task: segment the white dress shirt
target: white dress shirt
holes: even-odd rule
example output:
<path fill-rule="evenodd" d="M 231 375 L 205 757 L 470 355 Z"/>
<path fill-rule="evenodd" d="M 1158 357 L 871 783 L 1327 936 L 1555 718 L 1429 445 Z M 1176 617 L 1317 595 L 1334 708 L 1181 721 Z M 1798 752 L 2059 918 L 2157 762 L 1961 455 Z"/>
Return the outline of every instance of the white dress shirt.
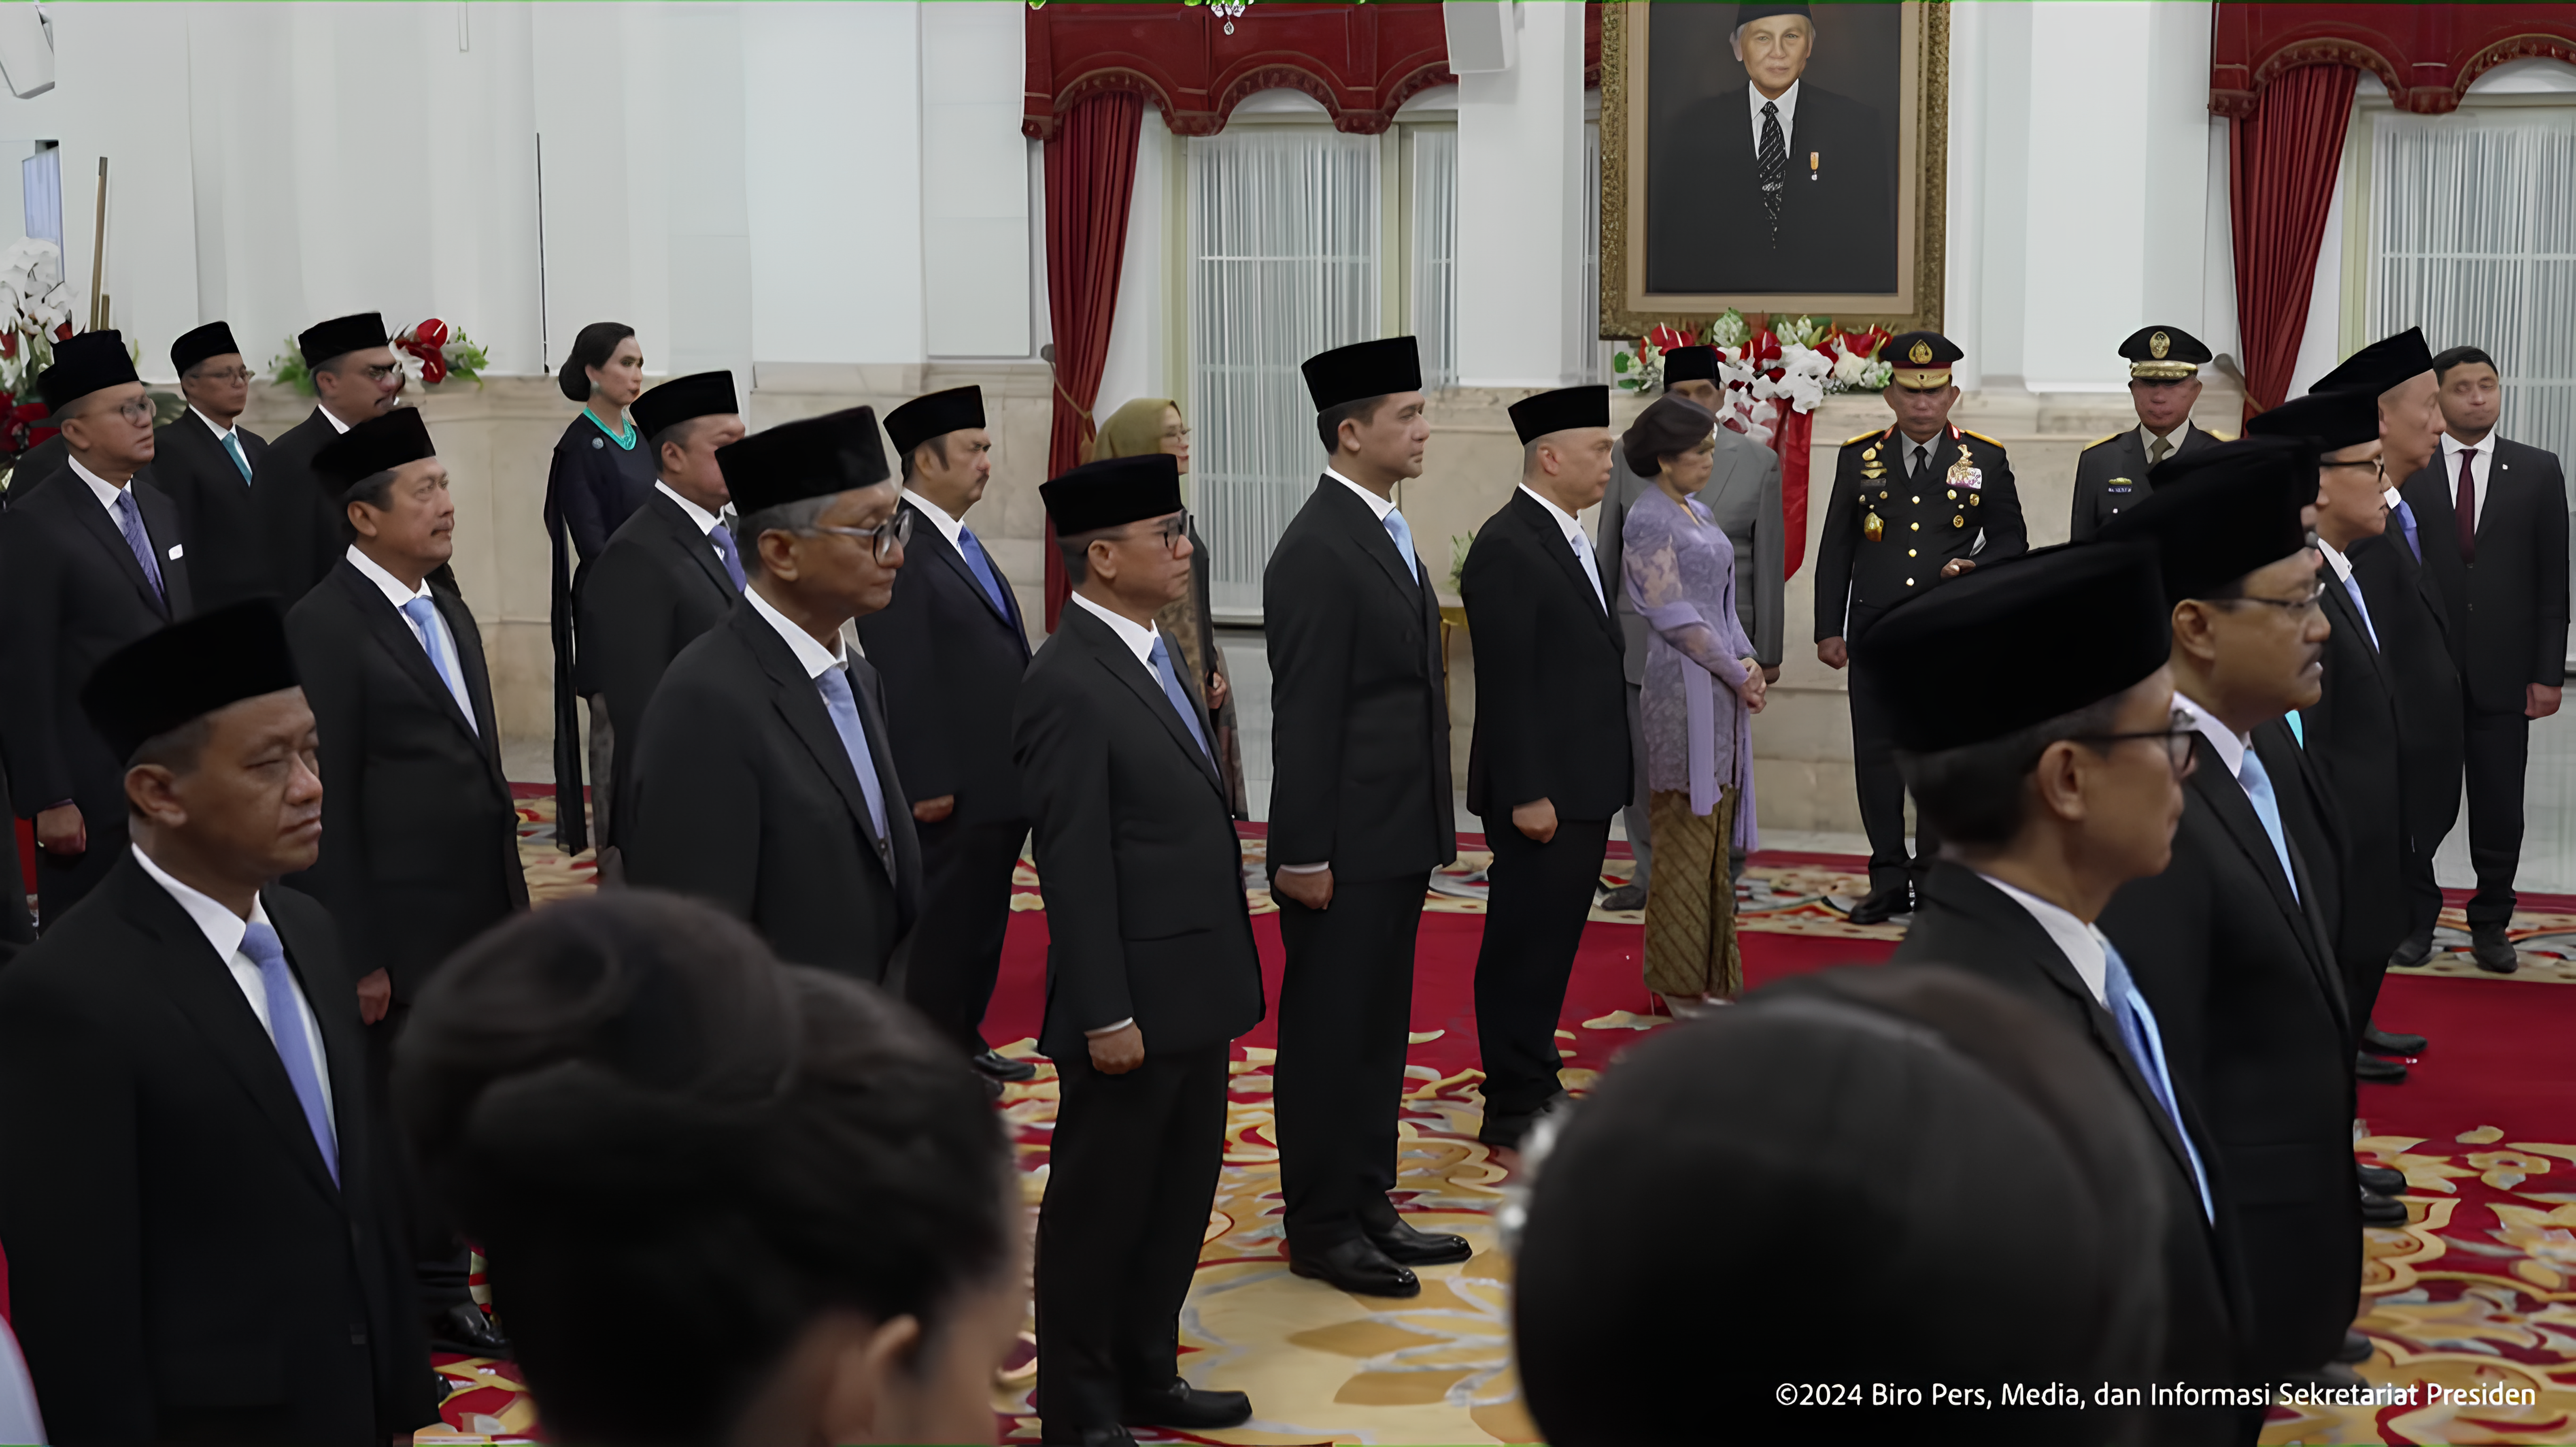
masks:
<path fill-rule="evenodd" d="M 710 534 L 721 520 L 718 515 L 697 504 L 671 487 L 665 482 L 657 478 L 654 488 L 679 506 L 703 534 Z"/>
<path fill-rule="evenodd" d="M 2208 741 L 2232 779 L 2242 787 L 2243 760 L 2250 749 L 2250 736 L 2239 736 L 2182 693 L 2178 692 L 2173 697 L 2173 708 L 2184 715 L 2188 725 Z"/>
<path fill-rule="evenodd" d="M 352 544 L 345 554 L 348 561 L 383 593 L 389 604 L 400 613 L 405 624 L 440 661 L 440 672 L 451 682 L 450 691 L 469 727 L 479 735 L 472 699 L 467 691 L 456 644 L 426 582 L 416 589 L 410 588 Z M 407 603 L 421 599 L 432 599 L 431 628 L 427 633 L 403 609 Z"/>
<path fill-rule="evenodd" d="M 2191 423 L 2186 419 L 2160 438 L 2169 444 L 2168 459 L 2176 453 L 2188 438 Z M 2143 452 L 2153 463 L 2155 442 L 2159 440 L 2159 435 L 2151 430 L 2145 423 L 2141 422 L 2137 430 Z"/>
<path fill-rule="evenodd" d="M 1577 518 L 1523 483 L 1516 490 L 1539 503 L 1556 523 L 1568 546 L 1592 583 L 1598 601 L 1608 610 L 1597 568 L 1593 561 L 1589 542 Z"/>
<path fill-rule="evenodd" d="M 2439 438 L 2443 478 L 2443 490 L 2456 504 L 2461 455 L 2470 455 L 2471 491 L 2468 525 L 2473 535 L 2488 487 L 2496 441 L 2493 431 L 2475 445 L 2463 444 L 2446 432 Z"/>
<path fill-rule="evenodd" d="M 125 491 L 126 484 L 110 483 L 86 467 L 77 457 L 66 453 L 66 459 L 71 469 L 87 486 L 102 507 L 109 512 L 112 521 L 115 517 L 118 497 Z"/>
<path fill-rule="evenodd" d="M 2375 653 L 2380 649 L 2375 628 L 2360 590 L 2354 583 L 2353 568 L 2347 557 L 2320 536 L 2316 541 L 2316 545 L 2327 561 L 2347 596 L 2361 617 Z"/>
<path fill-rule="evenodd" d="M 1978 876 L 2023 907 L 2059 947 L 2098 1004 L 2109 1008 L 2107 993 L 2107 952 L 2099 929 L 2084 922 L 2059 905 L 2032 894 L 1989 874 L 1980 872 Z"/>
<path fill-rule="evenodd" d="M 350 424 L 344 422 L 335 415 L 328 407 L 324 406 L 317 409 L 326 420 L 336 433 L 344 434 L 351 430 Z"/>
<path fill-rule="evenodd" d="M 951 547 L 963 557 L 963 548 L 959 538 L 963 528 L 962 520 L 951 516 L 943 509 L 919 493 L 906 489 L 901 492 L 901 499 L 910 503 L 936 528 Z"/>
<path fill-rule="evenodd" d="M 223 960 L 262 1028 L 274 1045 L 278 1024 L 272 1017 L 260 967 L 240 949 L 250 921 L 274 927 L 256 895 L 247 921 L 213 898 L 176 879 L 158 866 L 144 850 L 135 847 L 133 854 L 143 871 L 169 893 L 201 931 L 219 959 Z M 336 1136 L 336 1114 L 329 1073 L 329 1057 L 318 1029 L 318 1023 L 301 985 L 290 971 L 289 981 L 297 1016 L 291 1027 L 302 1030 L 322 1094 L 326 1120 Z"/>
<path fill-rule="evenodd" d="M 235 427 L 220 425 L 192 404 L 189 409 L 212 433 L 220 446 L 224 440 L 234 436 Z"/>
<path fill-rule="evenodd" d="M 1158 692 L 1162 688 L 1161 676 L 1153 669 L 1150 659 L 1151 650 L 1159 636 L 1157 628 L 1150 622 L 1140 625 L 1107 609 L 1077 591 L 1069 595 L 1069 602 L 1079 606 L 1106 625 L 1135 657 L 1152 679 Z M 1086 1029 L 1086 1038 L 1094 1038 L 1116 1033 L 1134 1024 L 1132 1016 L 1102 1027 Z M 1309 866 L 1305 873 L 1326 866 Z"/>
<path fill-rule="evenodd" d="M 1382 526 L 1388 515 L 1396 510 L 1396 502 L 1390 497 L 1383 497 L 1327 466 L 1324 470 L 1324 475 L 1342 484 L 1367 504 L 1373 515 Z"/>
<path fill-rule="evenodd" d="M 839 639 L 828 649 L 802 627 L 786 617 L 764 598 L 756 588 L 746 588 L 741 595 L 782 638 L 810 678 L 818 678 L 833 668 L 846 666 L 847 654 Z"/>
<path fill-rule="evenodd" d="M 1767 101 L 1775 106 L 1786 150 L 1794 155 L 1794 117 L 1802 81 L 1793 81 L 1790 87 L 1775 100 Z M 1765 119 L 1762 113 L 1766 100 L 1758 87 L 1748 84 L 1749 111 L 1754 155 L 1759 156 Z"/>

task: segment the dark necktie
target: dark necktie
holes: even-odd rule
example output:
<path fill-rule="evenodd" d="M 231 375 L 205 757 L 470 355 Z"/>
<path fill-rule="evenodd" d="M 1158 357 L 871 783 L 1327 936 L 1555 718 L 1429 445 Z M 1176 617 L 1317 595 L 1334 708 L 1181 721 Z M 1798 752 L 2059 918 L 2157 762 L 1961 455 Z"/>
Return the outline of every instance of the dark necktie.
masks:
<path fill-rule="evenodd" d="M 1766 100 L 1762 107 L 1763 124 L 1757 151 L 1757 177 L 1763 196 L 1763 208 L 1768 219 L 1772 243 L 1776 248 L 1785 188 L 1786 162 L 1785 138 L 1780 124 L 1776 103 Z"/>
<path fill-rule="evenodd" d="M 2461 450 L 2455 507 L 2458 547 L 2464 563 L 2474 564 L 2476 531 L 2474 513 L 2475 495 L 2472 465 L 2477 448 L 2465 448 Z"/>
<path fill-rule="evenodd" d="M 2156 437 L 2151 440 L 2148 450 L 2151 467 L 2159 464 L 2174 452 L 2174 445 L 2164 437 Z"/>
<path fill-rule="evenodd" d="M 1908 479 L 1919 482 L 1927 476 L 1929 467 L 1929 445 L 1917 443 L 1910 448 L 1911 463 Z"/>
<path fill-rule="evenodd" d="M 166 600 L 163 581 L 152 543 L 145 528 L 130 487 L 119 491 L 114 508 L 119 530 L 141 569 L 157 600 Z"/>

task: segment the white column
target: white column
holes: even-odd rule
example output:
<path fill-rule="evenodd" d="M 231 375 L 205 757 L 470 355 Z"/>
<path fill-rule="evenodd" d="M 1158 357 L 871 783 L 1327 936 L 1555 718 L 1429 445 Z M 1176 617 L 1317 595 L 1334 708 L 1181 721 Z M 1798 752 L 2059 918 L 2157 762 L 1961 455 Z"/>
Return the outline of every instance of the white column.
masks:
<path fill-rule="evenodd" d="M 1019 128 L 1023 108 L 1025 19 L 1021 6 L 995 4 L 935 4 L 921 8 L 923 229 L 928 352 L 942 357 L 1026 357 L 1030 355 L 1028 171 L 1031 151 Z"/>
<path fill-rule="evenodd" d="M 1509 71 L 1460 77 L 1458 101 L 1459 239 L 1458 260 L 1460 383 L 1470 387 L 1551 387 L 1565 384 L 1574 315 L 1572 292 L 1582 284 L 1581 218 L 1583 181 L 1582 6 L 1534 3 L 1513 5 L 1519 28 L 1518 59 Z"/>

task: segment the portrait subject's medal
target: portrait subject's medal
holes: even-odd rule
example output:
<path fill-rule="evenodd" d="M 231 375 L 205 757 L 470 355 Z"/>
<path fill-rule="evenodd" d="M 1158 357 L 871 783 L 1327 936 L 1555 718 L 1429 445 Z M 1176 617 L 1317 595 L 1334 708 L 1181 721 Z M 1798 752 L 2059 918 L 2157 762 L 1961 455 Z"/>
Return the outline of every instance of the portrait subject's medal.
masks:
<path fill-rule="evenodd" d="M 1874 510 L 1866 515 L 1863 526 L 1864 537 L 1869 541 L 1874 542 L 1882 539 L 1884 531 L 1884 522 Z"/>

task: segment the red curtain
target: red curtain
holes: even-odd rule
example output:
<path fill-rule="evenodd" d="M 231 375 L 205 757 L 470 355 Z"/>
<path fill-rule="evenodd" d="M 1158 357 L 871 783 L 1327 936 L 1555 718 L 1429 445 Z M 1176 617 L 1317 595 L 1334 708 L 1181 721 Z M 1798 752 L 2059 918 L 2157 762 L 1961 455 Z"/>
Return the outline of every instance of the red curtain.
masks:
<path fill-rule="evenodd" d="M 2271 82 L 2261 93 L 2253 113 L 2230 123 L 2230 198 L 2243 370 L 2248 385 L 2247 416 L 2285 401 L 2303 336 L 2319 251 L 2359 73 L 2346 65 L 2299 66 Z"/>
<path fill-rule="evenodd" d="M 1091 414 L 1102 378 L 1117 300 L 1144 101 L 1133 93 L 1103 93 L 1077 103 L 1061 115 L 1058 132 L 1044 143 L 1048 287 L 1054 351 L 1055 389 L 1047 473 L 1052 478 L 1077 465 L 1096 430 Z M 1051 634 L 1071 588 L 1049 524 L 1045 562 L 1046 626 Z"/>
<path fill-rule="evenodd" d="M 1784 577 L 1794 577 L 1803 562 L 1806 541 L 1812 444 L 1813 414 L 1799 412 L 1783 404 L 1774 431 L 1774 446 L 1780 456 L 1784 531 Z"/>

